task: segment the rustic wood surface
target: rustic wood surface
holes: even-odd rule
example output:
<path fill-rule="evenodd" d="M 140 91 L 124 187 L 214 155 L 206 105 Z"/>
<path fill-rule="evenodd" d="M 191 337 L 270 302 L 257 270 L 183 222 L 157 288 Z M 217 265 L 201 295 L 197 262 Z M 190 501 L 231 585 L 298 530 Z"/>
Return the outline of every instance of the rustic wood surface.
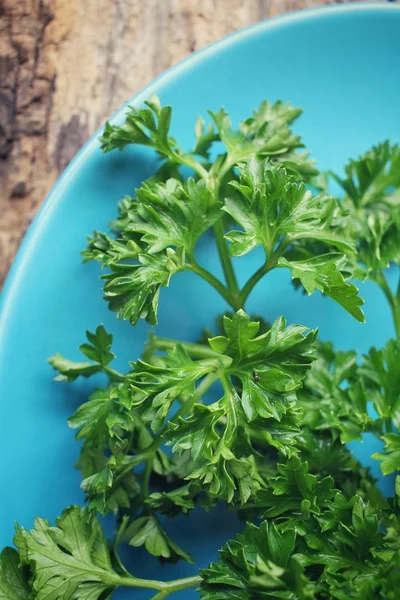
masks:
<path fill-rule="evenodd" d="M 0 0 L 0 283 L 7 272 L 22 237 L 34 214 L 59 175 L 82 145 L 99 125 L 124 102 L 158 74 L 192 52 L 229 33 L 266 18 L 286 12 L 330 3 L 323 0 Z"/>

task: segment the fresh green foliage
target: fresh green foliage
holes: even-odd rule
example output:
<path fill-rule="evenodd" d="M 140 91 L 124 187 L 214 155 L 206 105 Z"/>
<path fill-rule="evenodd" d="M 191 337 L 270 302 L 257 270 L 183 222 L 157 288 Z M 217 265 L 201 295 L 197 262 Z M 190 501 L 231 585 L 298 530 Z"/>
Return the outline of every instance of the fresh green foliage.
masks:
<path fill-rule="evenodd" d="M 138 518 L 130 523 L 129 518 L 124 519 L 117 536 L 117 543 L 126 542 L 131 546 L 136 547 L 144 546 L 149 553 L 170 562 L 177 562 L 180 558 L 188 562 L 195 563 L 193 557 L 178 546 L 168 535 L 158 520 L 152 513 Z"/>
<path fill-rule="evenodd" d="M 363 280 L 367 278 L 378 283 L 390 304 L 397 336 L 400 337 L 400 285 L 395 293 L 389 286 L 384 269 L 395 264 L 398 270 L 400 262 L 400 147 L 387 141 L 372 148 L 356 160 L 350 160 L 345 167 L 345 178 L 333 175 L 345 193 L 341 202 L 349 217 L 338 224 L 343 234 L 357 246 L 357 254 L 349 259 L 349 267 L 356 278 Z"/>
<path fill-rule="evenodd" d="M 400 435 L 393 433 L 388 433 L 388 434 L 381 436 L 385 443 L 385 453 L 375 453 L 372 457 L 381 460 L 381 468 L 384 475 L 390 474 L 396 471 L 400 471 Z"/>
<path fill-rule="evenodd" d="M 224 599 L 251 600 L 269 598 L 283 598 L 304 600 L 308 598 L 314 598 L 314 587 L 311 582 L 307 580 L 301 567 L 292 557 L 297 533 L 293 530 L 279 531 L 275 525 L 265 521 L 258 527 L 251 524 L 247 525 L 243 534 L 238 536 L 236 540 L 229 542 L 220 552 L 220 560 L 202 571 L 203 580 L 201 596 L 203 600 L 226 600 Z"/>
<path fill-rule="evenodd" d="M 395 598 L 400 579 L 398 575 L 399 559 L 397 550 L 389 537 L 385 538 L 382 528 L 389 513 L 364 501 L 356 495 L 348 501 L 340 492 L 334 490 L 330 479 L 320 480 L 308 473 L 307 466 L 292 458 L 286 466 L 279 466 L 280 474 L 273 483 L 273 494 L 266 495 L 268 520 L 262 522 L 259 527 L 248 524 L 243 535 L 226 545 L 220 552 L 220 559 L 203 571 L 202 598 L 209 600 L 231 598 L 248 600 L 266 598 L 309 599 L 328 598 L 343 600 L 347 597 L 357 599 Z M 269 519 L 279 516 L 274 523 Z"/>
<path fill-rule="evenodd" d="M 20 560 L 17 550 L 10 548 L 5 548 L 0 555 L 0 600 L 27 600 L 30 596 L 29 569 L 20 566 Z"/>
<path fill-rule="evenodd" d="M 231 243 L 230 251 L 233 256 L 239 256 L 248 252 L 258 245 L 263 246 L 268 256 L 272 256 L 276 248 L 281 244 L 287 245 L 296 240 L 304 238 L 318 239 L 329 244 L 336 245 L 339 249 L 351 251 L 353 247 L 345 239 L 335 235 L 331 224 L 338 205 L 335 199 L 326 195 L 313 196 L 302 182 L 298 183 L 282 166 L 270 162 L 253 159 L 248 163 L 239 165 L 240 182 L 233 181 L 232 186 L 241 194 L 233 198 L 226 198 L 224 210 L 230 214 L 235 221 L 243 227 L 244 232 L 230 232 L 226 237 Z"/>
<path fill-rule="evenodd" d="M 141 357 L 130 363 L 126 374 L 114 370 L 113 336 L 100 325 L 79 348 L 85 359 L 75 362 L 57 354 L 48 360 L 63 383 L 94 375 L 98 386 L 67 421 L 82 446 L 77 465 L 88 506 L 66 508 L 54 526 L 38 518 L 31 532 L 16 526 L 15 549 L 5 548 L 0 557 L 0 600 L 108 600 L 119 586 L 153 590 L 153 600 L 163 600 L 171 594 L 196 586 L 203 600 L 396 600 L 400 581 L 400 287 L 395 292 L 384 270 L 400 262 L 400 148 L 386 141 L 346 165 L 344 177 L 332 175 L 345 194 L 340 201 L 328 193 L 328 173 L 320 174 L 291 127 L 302 111 L 288 104 L 263 102 L 251 117 L 234 126 L 226 111 L 209 112 L 211 123 L 197 119 L 193 151 L 185 152 L 171 134 L 171 107 L 163 107 L 154 95 L 141 108 L 129 107 L 124 125 L 107 124 L 100 142 L 105 152 L 140 143 L 157 152 L 161 167 L 120 203 L 109 233 L 95 231 L 82 254 L 84 262 L 95 260 L 103 267 L 104 294 L 110 309 L 134 325 L 141 319 L 156 325 L 161 288 L 168 287 L 172 277 L 186 270 L 208 282 L 233 311 L 218 318 L 216 334 L 207 328 L 198 343 L 165 339 L 151 333 Z M 358 321 L 364 321 L 363 302 L 352 279 L 369 279 L 380 286 L 392 312 L 396 335 L 381 349 L 372 348 L 361 359 L 353 350 L 335 350 L 331 343 L 316 341 L 316 332 L 278 318 L 271 324 L 245 313 L 245 303 L 257 283 L 274 268 L 289 268 L 295 286 L 310 294 L 317 290 L 337 303 Z M 174 541 L 174 530 L 168 519 L 189 517 L 195 506 L 209 510 L 222 501 L 247 521 L 240 535 L 221 549 L 219 559 L 194 576 L 166 582 L 129 575 L 118 554 L 121 543 L 142 548 L 165 563 L 196 559 Z M 383 498 L 373 477 L 344 444 L 361 439 L 366 431 L 382 440 L 382 451 L 374 454 L 384 474 L 397 473 L 393 499 Z M 233 263 L 259 247 L 266 261 L 239 286 Z M 217 249 L 224 279 L 220 279 L 197 262 L 197 249 L 203 240 Z M 116 533 L 108 543 L 96 513 L 116 515 Z"/>
<path fill-rule="evenodd" d="M 81 345 L 78 349 L 92 362 L 76 362 L 66 359 L 59 354 L 57 354 L 48 361 L 59 374 L 56 380 L 72 382 L 79 376 L 88 377 L 96 373 L 104 371 L 108 373 L 112 373 L 108 367 L 110 363 L 115 357 L 111 350 L 113 336 L 107 333 L 103 326 L 101 325 L 97 327 L 95 334 L 87 331 L 86 335 L 88 342 Z"/>
<path fill-rule="evenodd" d="M 109 553 L 104 535 L 98 520 L 85 509 L 81 510 L 77 507 L 71 507 L 65 511 L 57 521 L 57 527 L 51 527 L 47 520 L 39 519 L 35 520 L 35 527 L 31 532 L 18 528 L 15 538 L 15 543 L 19 551 L 21 562 L 31 567 L 34 575 L 33 590 L 36 600 L 44 600 L 49 598 L 71 600 L 77 597 L 96 600 L 107 593 L 107 598 L 119 582 L 120 578 L 113 570 Z"/>
<path fill-rule="evenodd" d="M 288 261 L 283 257 L 279 259 L 278 266 L 289 267 L 292 272 L 292 278 L 299 279 L 309 296 L 317 289 L 333 299 L 358 320 L 362 322 L 366 320 L 360 308 L 364 302 L 358 295 L 358 289 L 354 284 L 346 282 L 341 269 L 345 269 L 345 256 L 335 253 L 332 253 L 301 261 Z"/>
<path fill-rule="evenodd" d="M 360 372 L 368 389 L 368 394 L 379 416 L 384 419 L 392 419 L 395 426 L 400 428 L 400 340 L 390 339 L 383 349 L 378 350 L 374 347 L 370 349 L 369 354 L 363 357 L 363 363 L 360 368 Z"/>
<path fill-rule="evenodd" d="M 304 424 L 315 432 L 327 431 L 331 433 L 333 437 L 340 436 L 342 442 L 346 443 L 356 439 L 362 440 L 361 434 L 373 428 L 375 422 L 368 415 L 367 409 L 368 399 L 363 381 L 359 377 L 355 352 L 335 351 L 331 343 L 318 343 L 318 357 L 307 376 L 299 397 L 304 413 Z"/>
<path fill-rule="evenodd" d="M 190 479 L 199 484 L 211 494 L 232 501 L 237 488 L 242 503 L 247 501 L 263 484 L 251 455 L 254 451 L 252 440 L 253 434 L 286 455 L 295 452 L 294 439 L 299 430 L 300 416 L 295 409 L 296 397 L 295 393 L 312 361 L 315 332 L 307 333 L 305 328 L 297 326 L 285 327 L 285 321 L 279 318 L 267 333 L 257 336 L 259 324 L 250 320 L 246 313 L 240 311 L 231 318 L 224 317 L 225 335 L 210 339 L 211 355 L 215 358 L 195 361 L 179 346 L 162 361 L 162 366 L 138 362 L 134 369 L 131 381 L 144 396 L 141 402 L 144 420 L 150 422 L 156 431 L 162 428 L 171 406 L 176 398 L 183 395 L 184 401 L 182 408 L 189 404 L 190 415 L 170 420 L 165 436 L 175 452 L 185 453 L 189 451 L 195 463 Z M 212 377 L 208 381 L 220 380 L 224 395 L 217 401 L 207 406 L 200 404 L 199 390 L 202 384 L 195 388 L 194 383 L 203 376 Z M 238 393 L 233 380 L 240 380 L 242 392 Z"/>
<path fill-rule="evenodd" d="M 347 195 L 343 201 L 347 207 L 349 200 L 356 207 L 371 207 L 380 203 L 384 207 L 393 200 L 393 188 L 400 188 L 400 149 L 397 144 L 392 145 L 388 140 L 378 145 L 373 147 L 359 158 L 355 160 L 351 159 L 345 167 L 345 177 L 334 176 Z"/>
<path fill-rule="evenodd" d="M 261 244 L 267 256 L 266 271 L 276 266 L 291 268 L 293 278 L 298 278 L 309 295 L 317 289 L 336 301 L 359 321 L 364 321 L 364 316 L 360 308 L 364 301 L 358 296 L 358 289 L 346 280 L 349 276 L 345 254 L 331 252 L 301 260 L 287 260 L 284 250 L 300 240 L 318 240 L 322 245 L 333 246 L 352 254 L 354 247 L 346 241 L 345 237 L 337 233 L 334 223 L 338 206 L 336 200 L 326 195 L 314 196 L 305 187 L 303 183 L 298 184 L 281 166 L 252 159 L 248 164 L 239 166 L 240 180 L 232 183 L 239 194 L 236 198 L 226 199 L 224 209 L 245 231 L 231 231 L 225 236 L 230 243 L 230 253 L 234 256 L 244 255 Z"/>
<path fill-rule="evenodd" d="M 160 289 L 168 286 L 172 275 L 184 270 L 193 271 L 210 283 L 235 310 L 239 309 L 257 281 L 250 280 L 240 294 L 223 238 L 227 213 L 245 230 L 227 233 L 232 256 L 241 256 L 261 244 L 267 252 L 268 266 L 263 274 L 277 266 L 295 267 L 281 259 L 284 250 L 303 239 L 319 240 L 325 247 L 324 254 L 330 246 L 351 254 L 355 247 L 338 233 L 336 223 L 339 206 L 336 200 L 326 195 L 313 196 L 300 181 L 318 173 L 305 154 L 297 151 L 302 145 L 300 138 L 292 134 L 290 126 L 302 112 L 278 101 L 274 106 L 265 101 L 251 118 L 239 124 L 234 130 L 225 109 L 210 114 L 215 124 L 205 128 L 202 119 L 196 125 L 196 142 L 193 154 L 184 153 L 169 134 L 171 107 L 161 108 L 157 98 L 149 99 L 146 109 L 129 108 L 124 126 L 107 125 L 102 140 L 103 149 L 123 148 L 127 144 L 143 144 L 153 147 L 166 160 L 162 169 L 173 172 L 171 165 L 184 165 L 193 169 L 194 177 L 185 182 L 180 178 L 150 179 L 136 190 L 134 198 L 126 197 L 119 206 L 119 218 L 111 224 L 118 236 L 114 239 L 105 233 L 94 232 L 83 255 L 85 261 L 96 260 L 110 271 L 103 276 L 105 296 L 111 309 L 133 324 L 143 317 L 152 325 L 156 323 Z M 309 272 L 313 267 L 313 284 L 306 289 L 319 289 L 336 300 L 357 319 L 363 320 L 357 289 L 345 281 L 348 275 L 341 255 L 333 253 L 320 264 L 309 261 Z M 198 264 L 195 257 L 195 248 L 201 236 L 212 227 L 215 234 L 227 282 L 227 286 Z M 209 152 L 214 141 L 221 141 L 227 150 L 213 163 L 209 163 Z M 226 184 L 230 180 L 236 191 L 233 197 L 225 197 Z M 238 180 L 235 168 L 240 172 Z"/>

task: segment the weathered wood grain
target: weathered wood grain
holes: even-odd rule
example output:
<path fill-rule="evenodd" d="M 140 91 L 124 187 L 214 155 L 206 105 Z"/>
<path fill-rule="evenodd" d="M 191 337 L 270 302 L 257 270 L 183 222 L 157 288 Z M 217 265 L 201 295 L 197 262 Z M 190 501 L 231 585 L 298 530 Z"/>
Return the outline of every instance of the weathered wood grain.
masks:
<path fill-rule="evenodd" d="M 285 12 L 328 3 L 318 0 L 0 0 L 0 281 L 4 278 L 25 230 L 42 201 L 60 173 L 82 145 L 99 125 L 126 100 L 162 71 L 194 51 L 227 34 L 260 20 Z"/>

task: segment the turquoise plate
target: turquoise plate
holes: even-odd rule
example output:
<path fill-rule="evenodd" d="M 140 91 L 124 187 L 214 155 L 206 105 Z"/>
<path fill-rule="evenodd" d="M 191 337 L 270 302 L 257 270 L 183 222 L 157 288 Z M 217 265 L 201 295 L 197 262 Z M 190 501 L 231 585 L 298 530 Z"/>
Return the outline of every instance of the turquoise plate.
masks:
<path fill-rule="evenodd" d="M 102 298 L 98 265 L 82 265 L 79 254 L 90 231 L 103 228 L 115 214 L 117 201 L 153 172 L 155 165 L 154 156 L 140 148 L 102 156 L 96 135 L 84 146 L 57 183 L 26 236 L 3 291 L 0 323 L 1 471 L 0 515 L 0 547 L 12 542 L 14 520 L 29 528 L 37 514 L 53 520 L 67 504 L 82 502 L 79 473 L 72 468 L 80 449 L 65 421 L 94 384 L 80 381 L 68 386 L 54 383 L 46 358 L 58 351 L 72 358 L 78 358 L 77 348 L 88 328 L 93 330 L 101 321 L 115 336 L 120 370 L 139 354 L 148 329 L 142 322 L 134 329 L 111 314 Z M 321 168 L 341 168 L 347 158 L 386 138 L 400 142 L 400 6 L 380 3 L 347 5 L 302 12 L 263 22 L 231 36 L 199 52 L 165 73 L 132 100 L 133 105 L 140 105 L 153 91 L 174 108 L 172 132 L 184 147 L 191 147 L 195 117 L 224 105 L 235 121 L 248 116 L 262 99 L 290 101 L 306 110 L 296 126 Z M 283 313 L 289 321 L 320 328 L 321 339 L 331 339 L 337 346 L 365 351 L 372 345 L 383 345 L 393 333 L 390 313 L 378 288 L 362 285 L 367 324 L 359 324 L 335 304 L 317 294 L 309 298 L 293 291 L 287 273 L 272 274 L 255 289 L 248 306 L 249 310 L 263 314 L 270 320 Z M 175 277 L 170 288 L 162 291 L 158 331 L 161 335 L 192 339 L 226 306 L 212 290 L 189 273 Z M 218 547 L 241 527 L 232 516 L 216 509 L 206 516 L 199 512 L 173 525 L 176 542 L 193 552 L 202 567 L 215 558 Z M 169 578 L 192 574 L 196 568 L 185 564 L 163 567 L 140 551 L 128 547 L 125 557 L 130 567 L 143 577 Z M 207 244 L 200 248 L 200 260 L 217 272 L 214 249 Z M 244 279 L 259 257 L 236 259 L 238 277 Z M 355 451 L 366 464 L 375 443 L 368 438 Z M 380 480 L 381 488 L 390 493 L 391 481 Z M 178 597 L 188 599 L 198 597 L 195 592 L 184 592 Z M 123 107 L 112 119 L 121 123 L 124 113 Z M 132 593 L 137 600 L 148 598 L 147 592 Z M 372 465 L 374 473 L 378 475 L 377 464 Z"/>

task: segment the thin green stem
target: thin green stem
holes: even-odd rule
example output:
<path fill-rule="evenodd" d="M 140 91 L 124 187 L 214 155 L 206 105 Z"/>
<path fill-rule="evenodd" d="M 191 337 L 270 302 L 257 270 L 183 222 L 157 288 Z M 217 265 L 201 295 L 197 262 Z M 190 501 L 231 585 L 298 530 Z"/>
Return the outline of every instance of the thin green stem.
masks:
<path fill-rule="evenodd" d="M 384 273 L 380 272 L 376 278 L 376 281 L 381 288 L 388 302 L 392 312 L 393 320 L 397 337 L 400 338 L 400 302 L 398 297 L 394 295 L 391 289 Z"/>
<path fill-rule="evenodd" d="M 191 155 L 189 154 L 185 154 L 181 155 L 173 151 L 168 154 L 169 158 L 176 162 L 187 166 L 195 171 L 201 178 L 208 179 L 209 173 L 206 168 Z"/>
<path fill-rule="evenodd" d="M 242 290 L 240 294 L 240 302 L 243 308 L 247 299 L 253 289 L 256 285 L 263 277 L 267 272 L 273 268 L 267 259 L 264 264 L 252 275 L 246 283 Z"/>
<path fill-rule="evenodd" d="M 228 288 L 231 293 L 231 300 L 228 301 L 235 310 L 239 310 L 241 306 L 239 298 L 239 288 L 235 272 L 234 271 L 230 255 L 224 237 L 223 219 L 222 218 L 216 222 L 214 226 L 214 232 L 221 263 Z"/>
<path fill-rule="evenodd" d="M 236 310 L 235 306 L 235 299 L 227 288 L 211 273 L 198 264 L 192 256 L 191 262 L 186 264 L 186 268 L 190 270 L 200 276 L 219 292 L 222 297 L 226 300 L 226 302 Z"/>
<path fill-rule="evenodd" d="M 154 589 L 160 593 L 155 596 L 159 598 L 166 598 L 169 594 L 199 585 L 202 581 L 201 576 L 195 576 L 178 579 L 167 582 L 137 578 L 132 576 L 130 577 L 115 576 L 117 577 L 107 578 L 107 582 L 113 585 L 136 588 L 149 589 Z"/>
<path fill-rule="evenodd" d="M 287 247 L 291 243 L 287 236 L 282 240 L 278 246 L 273 252 L 268 252 L 266 249 L 267 258 L 264 264 L 251 276 L 242 289 L 240 296 L 240 302 L 243 308 L 246 301 L 251 292 L 258 282 L 270 271 L 275 268 L 280 258 Z"/>
<path fill-rule="evenodd" d="M 125 381 L 125 376 L 107 365 L 103 367 L 103 371 L 109 376 L 110 381 L 118 382 L 122 382 Z"/>
<path fill-rule="evenodd" d="M 221 355 L 208 346 L 198 343 L 185 342 L 178 340 L 154 336 L 150 338 L 149 344 L 152 349 L 168 351 L 173 350 L 178 344 L 193 358 L 209 358 L 213 359 L 217 358 L 220 359 Z"/>
<path fill-rule="evenodd" d="M 234 310 L 238 310 L 240 308 L 239 299 L 239 288 L 237 280 L 224 236 L 225 235 L 223 221 L 223 214 L 221 217 L 215 224 L 213 228 L 220 259 L 226 282 L 234 302 L 233 306 Z M 218 177 L 209 177 L 209 183 L 215 202 L 219 202 L 219 191 L 221 180 L 229 168 L 226 161 L 220 172 Z"/>
<path fill-rule="evenodd" d="M 400 300 L 400 272 L 399 274 L 398 283 L 396 293 L 396 297 L 399 302 Z"/>
<path fill-rule="evenodd" d="M 385 422 L 386 426 L 386 433 L 391 433 L 392 431 L 392 421 L 390 417 L 388 418 L 387 418 Z"/>
<path fill-rule="evenodd" d="M 142 487 L 142 494 L 143 498 L 147 498 L 149 495 L 149 484 L 152 471 L 153 467 L 153 461 L 154 460 L 150 459 L 146 461 Z"/>

